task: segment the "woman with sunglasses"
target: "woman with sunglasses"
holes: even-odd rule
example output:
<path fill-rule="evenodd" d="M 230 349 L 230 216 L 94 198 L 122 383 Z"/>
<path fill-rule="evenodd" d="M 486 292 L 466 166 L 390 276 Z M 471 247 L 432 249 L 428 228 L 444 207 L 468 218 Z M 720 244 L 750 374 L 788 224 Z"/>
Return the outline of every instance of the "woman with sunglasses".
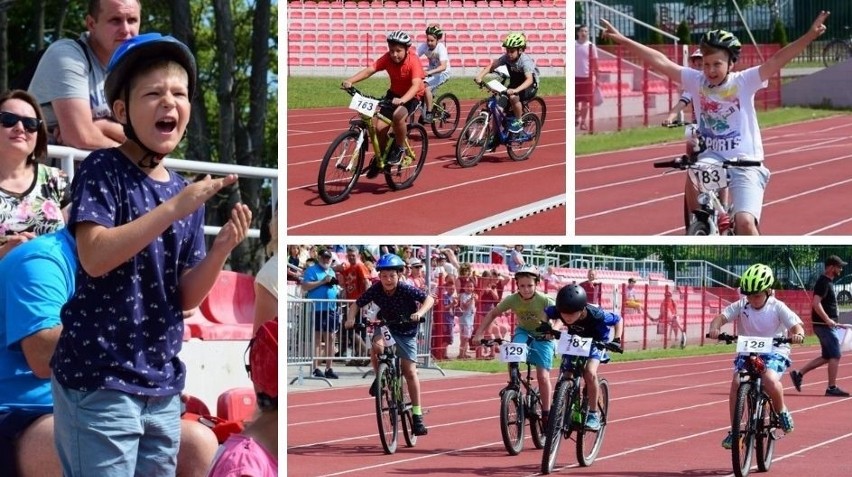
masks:
<path fill-rule="evenodd" d="M 62 228 L 65 223 L 62 210 L 70 201 L 67 177 L 62 171 L 39 163 L 47 155 L 47 132 L 41 109 L 35 99 L 25 91 L 13 90 L 0 95 L 0 259 L 16 246 L 37 236 Z"/>

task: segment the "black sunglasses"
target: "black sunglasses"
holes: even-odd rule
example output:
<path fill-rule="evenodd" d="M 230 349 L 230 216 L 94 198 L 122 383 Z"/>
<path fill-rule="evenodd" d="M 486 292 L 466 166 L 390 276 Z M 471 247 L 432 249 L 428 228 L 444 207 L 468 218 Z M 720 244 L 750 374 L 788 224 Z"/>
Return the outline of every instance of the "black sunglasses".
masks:
<path fill-rule="evenodd" d="M 9 112 L 0 112 L 0 124 L 5 128 L 12 128 L 20 121 L 26 131 L 32 133 L 37 132 L 40 124 L 41 124 L 41 120 L 37 118 L 19 116 L 19 115 Z"/>

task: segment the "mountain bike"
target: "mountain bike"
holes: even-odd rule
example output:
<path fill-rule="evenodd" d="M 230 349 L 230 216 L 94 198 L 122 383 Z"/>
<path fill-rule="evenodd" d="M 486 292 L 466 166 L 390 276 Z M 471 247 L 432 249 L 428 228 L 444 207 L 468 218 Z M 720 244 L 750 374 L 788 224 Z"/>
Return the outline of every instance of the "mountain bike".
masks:
<path fill-rule="evenodd" d="M 396 355 L 396 343 L 383 320 L 369 322 L 369 324 L 380 329 L 385 343 L 383 351 L 378 357 L 378 365 L 376 379 L 375 407 L 380 440 L 385 453 L 392 454 L 396 452 L 398 441 L 398 434 L 400 422 L 407 447 L 412 447 L 416 445 L 417 437 L 414 432 L 412 405 L 406 381 L 402 373 L 401 358 Z M 364 329 L 367 324 L 357 324 L 355 329 Z"/>
<path fill-rule="evenodd" d="M 392 165 L 386 162 L 389 151 L 395 147 L 392 129 L 388 134 L 388 139 L 383 150 L 381 148 L 373 117 L 389 125 L 393 122 L 380 112 L 382 106 L 390 105 L 389 101 L 364 95 L 355 88 L 345 89 L 353 98 L 348 108 L 358 111 L 358 116 L 350 120 L 349 129 L 333 140 L 323 158 L 320 166 L 318 178 L 318 192 L 323 201 L 328 204 L 337 203 L 347 198 L 354 187 L 361 173 L 365 171 L 364 165 L 368 146 L 372 144 L 374 154 L 366 170 L 367 178 L 372 178 L 383 172 L 388 187 L 392 190 L 401 190 L 412 186 L 424 166 L 428 147 L 428 138 L 425 130 L 420 124 L 408 124 L 405 142 L 405 153 L 398 164 Z"/>
<path fill-rule="evenodd" d="M 585 367 L 593 347 L 614 352 L 623 353 L 621 346 L 616 343 L 599 341 L 558 331 L 551 330 L 547 332 L 561 340 L 557 353 L 562 354 L 560 373 L 555 389 L 550 414 L 550 423 L 547 429 L 540 471 L 544 474 L 551 473 L 555 465 L 559 448 L 563 440 L 569 440 L 575 434 L 577 460 L 581 466 L 586 467 L 592 465 L 602 447 L 607 423 L 609 395 L 608 380 L 598 377 L 599 389 L 597 410 L 600 414 L 600 430 L 588 430 L 585 425 L 589 405 L 585 386 L 582 386 Z"/>
<path fill-rule="evenodd" d="M 822 54 L 825 67 L 829 67 L 840 62 L 847 60 L 852 57 L 852 38 L 848 38 L 842 39 L 835 39 L 829 42 L 824 48 Z M 848 37 L 850 28 L 849 26 L 844 26 Z"/>
<path fill-rule="evenodd" d="M 698 208 L 688 212 L 684 205 L 685 220 L 687 224 L 686 235 L 734 235 L 734 226 L 731 206 L 722 202 L 720 198 L 721 191 L 727 188 L 730 180 L 728 169 L 732 167 L 758 167 L 762 165 L 761 161 L 728 160 L 709 154 L 699 157 L 699 154 L 705 151 L 704 140 L 699 134 L 696 126 L 690 123 L 686 128 L 686 136 L 689 143 L 687 153 L 672 160 L 653 163 L 653 168 L 667 168 L 677 171 L 686 171 L 690 181 L 699 192 L 697 198 Z"/>
<path fill-rule="evenodd" d="M 529 421 L 530 430 L 533 443 L 536 449 L 542 449 L 544 442 L 544 430 L 542 422 L 540 391 L 536 387 L 532 386 L 531 365 L 527 357 L 527 346 L 535 338 L 531 338 L 527 343 L 515 343 L 497 338 L 495 339 L 482 339 L 480 343 L 484 346 L 488 347 L 496 345 L 500 346 L 500 360 L 509 363 L 509 383 L 499 393 L 501 399 L 500 410 L 500 422 L 502 439 L 507 452 L 512 456 L 520 454 L 523 446 L 525 427 L 525 421 Z M 526 363 L 526 376 L 522 378 L 519 367 L 520 362 Z"/>
<path fill-rule="evenodd" d="M 432 120 L 430 124 L 432 130 L 435 136 L 439 138 L 449 138 L 455 132 L 460 120 L 460 101 L 451 91 L 440 95 L 433 99 L 432 111 Z M 418 122 L 421 124 L 426 124 L 425 119 L 426 106 L 424 101 L 410 117 L 410 122 Z M 436 87 L 433 92 L 437 91 L 438 87 Z"/>
<path fill-rule="evenodd" d="M 729 344 L 737 341 L 737 352 L 749 353 L 746 362 L 746 367 L 739 371 L 739 384 L 731 430 L 732 436 L 732 463 L 734 472 L 737 477 L 744 477 L 749 475 L 753 453 L 757 453 L 757 466 L 760 471 L 767 471 L 771 465 L 776 441 L 784 436 L 778 413 L 764 389 L 761 376 L 765 368 L 765 362 L 761 355 L 772 352 L 772 346 L 791 342 L 790 338 L 768 338 L 739 336 L 722 333 L 716 338 Z"/>
<path fill-rule="evenodd" d="M 471 167 L 477 164 L 485 153 L 494 150 L 500 145 L 505 145 L 509 156 L 513 160 L 518 161 L 527 159 L 535 149 L 539 141 L 541 132 L 541 121 L 534 113 L 525 113 L 521 118 L 524 127 L 520 133 L 510 133 L 508 129 L 515 116 L 504 114 L 503 109 L 508 102 L 508 98 L 505 93 L 506 89 L 496 79 L 483 84 L 492 94 L 488 99 L 485 108 L 479 114 L 466 123 L 456 143 L 456 161 L 462 167 Z"/>

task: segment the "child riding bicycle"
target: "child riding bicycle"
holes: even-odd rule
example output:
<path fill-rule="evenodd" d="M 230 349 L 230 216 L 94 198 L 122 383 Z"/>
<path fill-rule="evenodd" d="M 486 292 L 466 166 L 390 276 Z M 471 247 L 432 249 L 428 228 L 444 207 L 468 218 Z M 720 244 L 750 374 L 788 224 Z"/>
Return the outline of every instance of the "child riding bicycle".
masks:
<path fill-rule="evenodd" d="M 393 254 L 385 254 L 380 258 L 375 267 L 379 274 L 379 282 L 375 283 L 350 306 L 344 327 L 349 329 L 353 327 L 360 310 L 372 302 L 379 308 L 377 318 L 386 322 L 390 332 L 397 345 L 397 354 L 401 357 L 402 371 L 407 383 L 412 402 L 413 424 L 414 434 L 418 436 L 426 435 L 428 431 L 423 421 L 420 394 L 420 382 L 416 371 L 417 353 L 417 334 L 420 323 L 434 303 L 433 297 L 418 289 L 400 281 L 406 263 L 398 256 Z M 372 336 L 371 363 L 375 374 L 378 367 L 378 356 L 384 352 L 384 343 L 381 331 L 377 329 Z M 370 395 L 376 395 L 378 382 L 374 381 L 370 389 Z M 408 321 L 400 321 L 400 317 L 407 317 Z"/>
<path fill-rule="evenodd" d="M 442 84 L 446 82 L 450 76 L 450 63 L 448 53 L 445 45 L 439 42 L 443 37 L 443 32 L 439 24 L 432 24 L 426 28 L 426 41 L 418 46 L 416 50 L 417 57 L 424 56 L 428 59 L 428 68 L 425 72 L 425 108 L 426 112 L 423 116 L 423 122 L 428 123 L 433 121 L 432 112 L 433 92 Z"/>
<path fill-rule="evenodd" d="M 473 344 L 478 345 L 494 319 L 509 310 L 513 311 L 516 317 L 516 326 L 513 332 L 512 342 L 528 344 L 529 350 L 529 362 L 536 367 L 536 377 L 541 395 L 542 417 L 545 429 L 550 408 L 552 392 L 549 372 L 552 367 L 555 345 L 553 339 L 540 339 L 547 337 L 537 329 L 544 323 L 548 322 L 548 317 L 545 313 L 546 308 L 553 305 L 553 299 L 546 295 L 536 291 L 540 278 L 540 272 L 533 266 L 523 266 L 516 271 L 515 276 L 518 292 L 506 297 L 483 318 L 473 337 Z"/>
<path fill-rule="evenodd" d="M 403 31 L 393 31 L 387 35 L 388 51 L 373 63 L 342 82 L 341 89 L 349 89 L 353 84 L 368 78 L 379 71 L 385 70 L 390 78 L 390 87 L 384 99 L 391 102 L 392 106 L 381 108 L 381 114 L 391 119 L 396 148 L 389 152 L 386 161 L 390 165 L 399 165 L 405 152 L 404 141 L 406 134 L 406 119 L 418 106 L 425 92 L 423 80 L 425 75 L 417 55 L 411 48 L 412 42 L 411 37 Z M 381 151 L 385 148 L 387 125 L 379 120 L 376 124 L 376 130 L 380 139 Z M 379 172 L 371 170 L 369 176 Z"/>
<path fill-rule="evenodd" d="M 536 96 L 539 79 L 539 73 L 534 60 L 530 55 L 525 53 L 527 43 L 525 35 L 519 32 L 511 32 L 505 38 L 502 43 L 506 53 L 481 70 L 474 79 L 478 85 L 482 84 L 484 76 L 493 71 L 501 65 L 505 65 L 509 72 L 509 84 L 506 93 L 515 118 L 509 127 L 509 132 L 517 134 L 523 130 L 522 112 L 522 102 L 528 101 Z"/>
<path fill-rule="evenodd" d="M 804 340 L 804 330 L 801 319 L 785 304 L 773 296 L 771 287 L 774 281 L 772 269 L 768 265 L 754 264 L 745 271 L 740 280 L 740 291 L 744 297 L 726 307 L 710 324 L 708 336 L 714 339 L 720 335 L 720 329 L 725 323 L 737 322 L 739 336 L 760 337 L 785 337 L 788 331 L 792 332 L 792 343 L 802 344 Z M 761 374 L 765 391 L 770 398 L 775 409 L 779 410 L 780 424 L 785 433 L 793 432 L 794 426 L 793 419 L 784 402 L 783 386 L 780 382 L 784 372 L 791 364 L 789 357 L 790 351 L 789 344 L 773 345 L 770 355 L 765 356 L 766 370 Z M 738 370 L 745 368 L 748 353 L 738 355 L 734 362 L 735 370 L 731 384 L 729 400 L 731 417 L 733 422 L 739 382 Z M 723 448 L 730 449 L 732 445 L 732 436 L 730 431 L 722 443 Z"/>
<path fill-rule="evenodd" d="M 741 43 L 733 34 L 724 30 L 709 30 L 701 37 L 700 46 L 703 56 L 703 72 L 685 68 L 670 60 L 665 54 L 626 37 L 606 20 L 601 20 L 607 37 L 624 46 L 655 70 L 660 72 L 679 84 L 693 96 L 699 132 L 705 140 L 707 149 L 701 156 L 730 160 L 743 159 L 753 161 L 764 161 L 762 141 L 754 104 L 755 92 L 767 86 L 768 80 L 780 72 L 781 68 L 798 55 L 814 40 L 826 31 L 824 23 L 829 13 L 822 10 L 808 31 L 798 39 L 777 52 L 760 65 L 736 72 L 732 70 L 740 55 Z M 730 187 L 736 235 L 757 235 L 765 188 L 770 175 L 766 166 L 744 168 L 734 167 L 729 170 L 731 178 Z M 696 210 L 698 190 L 687 180 L 685 193 L 687 210 Z"/>
<path fill-rule="evenodd" d="M 597 306 L 588 304 L 585 290 L 577 284 L 563 286 L 557 293 L 555 306 L 547 307 L 546 312 L 549 319 L 559 320 L 566 326 L 565 330 L 572 335 L 591 338 L 597 341 L 610 342 L 620 345 L 623 326 L 622 318 L 617 314 L 605 311 Z M 610 361 L 604 351 L 593 346 L 585 367 L 584 378 L 589 403 L 598 403 L 599 390 L 597 371 L 600 363 Z M 600 415 L 596 411 L 596 405 L 590 404 L 585 424 L 586 429 L 596 431 L 601 427 Z M 569 360 L 564 360 L 562 364 L 570 364 Z M 560 372 L 565 373 L 569 369 L 561 369 Z M 613 330 L 610 340 L 610 326 Z"/>

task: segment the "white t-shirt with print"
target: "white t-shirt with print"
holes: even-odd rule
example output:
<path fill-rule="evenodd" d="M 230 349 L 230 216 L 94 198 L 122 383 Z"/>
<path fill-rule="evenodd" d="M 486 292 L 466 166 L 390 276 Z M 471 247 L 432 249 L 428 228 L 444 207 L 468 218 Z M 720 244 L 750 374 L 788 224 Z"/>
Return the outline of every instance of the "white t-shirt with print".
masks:
<path fill-rule="evenodd" d="M 418 57 L 426 55 L 425 56 L 428 60 L 428 70 L 432 70 L 440 66 L 441 62 L 447 62 L 447 66 L 444 72 L 449 74 L 451 69 L 449 59 L 448 52 L 445 45 L 439 41 L 433 50 L 428 50 L 428 45 L 424 42 L 418 46 L 416 52 Z"/>
<path fill-rule="evenodd" d="M 785 337 L 787 330 L 798 324 L 802 324 L 802 320 L 783 302 L 771 295 L 763 307 L 758 310 L 749 305 L 745 297 L 727 306 L 721 313 L 725 318 L 727 323 L 737 322 L 738 332 L 739 336 L 763 337 Z M 773 351 L 789 358 L 790 346 L 785 344 L 780 346 L 773 346 Z"/>
<path fill-rule="evenodd" d="M 729 73 L 724 83 L 714 87 L 710 86 L 703 72 L 684 67 L 681 72 L 682 84 L 685 91 L 692 95 L 693 103 L 700 133 L 704 137 L 708 150 L 730 160 L 737 158 L 758 161 L 764 161 L 763 146 L 755 109 L 754 98 L 757 91 L 768 86 L 768 82 L 760 80 L 759 67 L 753 67 L 742 71 Z"/>

